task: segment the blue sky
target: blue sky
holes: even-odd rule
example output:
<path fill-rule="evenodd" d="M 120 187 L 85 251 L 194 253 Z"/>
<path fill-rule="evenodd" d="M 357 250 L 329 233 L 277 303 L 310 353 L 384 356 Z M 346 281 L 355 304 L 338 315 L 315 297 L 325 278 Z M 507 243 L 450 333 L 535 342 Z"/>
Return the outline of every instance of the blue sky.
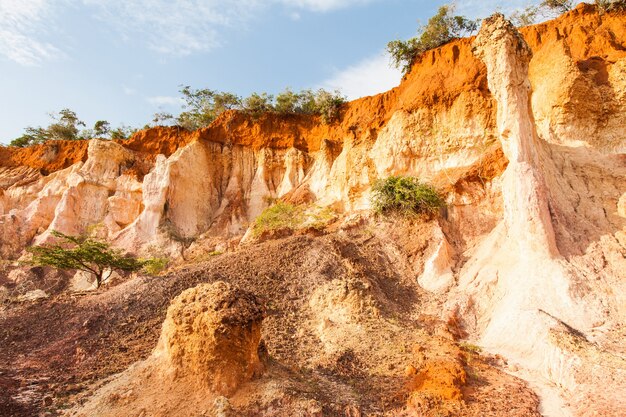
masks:
<path fill-rule="evenodd" d="M 245 96 L 255 91 L 275 93 L 289 86 L 293 88 L 339 88 L 351 99 L 384 91 L 398 84 L 400 74 L 390 67 L 384 49 L 389 40 L 414 36 L 419 23 L 425 23 L 445 1 L 401 0 L 0 0 L 0 141 L 5 143 L 20 135 L 26 126 L 48 125 L 49 119 L 47 113 L 70 107 L 90 126 L 98 119 L 108 120 L 114 127 L 119 125 L 144 126 L 158 110 L 176 113 L 180 110 L 178 92 L 180 84 L 232 92 Z M 504 4 L 508 10 L 525 5 L 526 0 L 457 1 L 457 13 L 482 18 Z"/>

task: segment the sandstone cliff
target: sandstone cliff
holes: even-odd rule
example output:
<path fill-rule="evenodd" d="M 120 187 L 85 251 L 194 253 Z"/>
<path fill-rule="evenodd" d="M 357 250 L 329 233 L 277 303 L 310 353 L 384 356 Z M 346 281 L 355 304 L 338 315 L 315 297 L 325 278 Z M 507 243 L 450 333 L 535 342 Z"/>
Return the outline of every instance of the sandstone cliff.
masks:
<path fill-rule="evenodd" d="M 359 99 L 344 106 L 339 122 L 324 124 L 317 117 L 264 115 L 257 119 L 235 112 L 225 113 L 209 127 L 192 133 L 174 128 L 158 128 L 142 131 L 126 142 L 50 143 L 23 150 L 0 148 L 0 252 L 4 259 L 18 259 L 26 245 L 48 241 L 52 229 L 73 235 L 93 230 L 123 249 L 140 254 L 164 254 L 186 260 L 194 254 L 237 247 L 252 222 L 274 198 L 283 197 L 332 208 L 348 218 L 352 213 L 367 213 L 371 184 L 378 178 L 396 174 L 419 176 L 447 193 L 448 208 L 443 218 L 429 226 L 428 240 L 411 266 L 413 277 L 426 290 L 439 295 L 445 317 L 456 317 L 468 336 L 493 353 L 504 354 L 512 364 L 509 370 L 531 382 L 543 399 L 543 412 L 548 415 L 623 415 L 626 372 L 623 344 L 626 322 L 626 74 L 626 15 L 618 13 L 599 14 L 593 6 L 582 5 L 558 19 L 517 31 L 498 16 L 487 20 L 476 38 L 460 39 L 423 55 L 398 87 L 381 95 Z"/>

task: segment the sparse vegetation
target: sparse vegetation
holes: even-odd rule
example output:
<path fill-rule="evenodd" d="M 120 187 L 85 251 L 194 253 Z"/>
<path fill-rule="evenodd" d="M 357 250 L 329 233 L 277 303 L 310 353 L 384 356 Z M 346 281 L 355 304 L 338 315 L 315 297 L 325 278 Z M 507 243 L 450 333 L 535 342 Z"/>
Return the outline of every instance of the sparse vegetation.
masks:
<path fill-rule="evenodd" d="M 253 232 L 256 237 L 266 232 L 284 229 L 290 229 L 292 230 L 302 223 L 303 219 L 303 213 L 301 207 L 280 201 L 264 210 L 255 220 L 253 227 Z"/>
<path fill-rule="evenodd" d="M 338 119 L 340 107 L 345 101 L 345 97 L 341 95 L 339 91 L 335 91 L 334 93 L 321 89 L 315 94 L 314 105 L 314 113 L 320 114 L 320 115 L 325 123 L 329 123 L 334 120 Z"/>
<path fill-rule="evenodd" d="M 189 86 L 183 86 L 180 91 L 183 96 L 185 110 L 176 119 L 177 124 L 189 130 L 193 130 L 207 126 L 222 113 L 227 110 L 236 108 L 240 108 L 242 103 L 241 98 L 234 94 L 226 92 L 220 92 L 208 89 L 193 89 Z"/>
<path fill-rule="evenodd" d="M 254 93 L 243 99 L 235 94 L 226 92 L 219 92 L 207 89 L 195 90 L 188 86 L 184 86 L 180 91 L 185 102 L 185 110 L 175 120 L 178 125 L 189 130 L 206 127 L 225 111 L 230 110 L 237 110 L 245 112 L 256 118 L 265 113 L 294 114 L 317 114 L 321 116 L 324 122 L 328 123 L 338 118 L 341 105 L 347 100 L 339 91 L 330 92 L 322 89 L 316 91 L 306 90 L 297 93 L 288 88 L 276 96 L 266 93 Z M 153 122 L 157 124 L 165 124 L 171 120 L 170 118 L 163 119 L 162 113 L 156 113 Z"/>
<path fill-rule="evenodd" d="M 310 90 L 304 90 L 298 93 L 292 91 L 289 87 L 276 96 L 274 108 L 276 112 L 283 114 L 296 113 L 311 114 L 315 112 L 315 94 Z"/>
<path fill-rule="evenodd" d="M 115 270 L 130 272 L 138 271 L 148 264 L 153 260 L 139 260 L 131 256 L 124 255 L 121 251 L 113 249 L 106 242 L 85 236 L 69 236 L 54 230 L 52 234 L 61 242 L 51 245 L 34 246 L 27 249 L 32 255 L 31 263 L 40 266 L 49 266 L 65 270 L 79 270 L 94 274 L 96 281 L 97 288 L 110 277 L 111 273 Z"/>
<path fill-rule="evenodd" d="M 466 342 L 462 342 L 458 344 L 460 348 L 465 351 L 474 354 L 479 354 L 482 352 L 482 348 L 474 344 L 473 344 Z"/>
<path fill-rule="evenodd" d="M 139 130 L 130 126 L 125 125 L 121 125 L 121 126 L 115 129 L 110 130 L 109 135 L 111 140 L 124 140 L 129 138 Z"/>
<path fill-rule="evenodd" d="M 305 212 L 305 216 L 306 218 L 303 227 L 309 227 L 316 230 L 323 230 L 328 224 L 332 222 L 337 218 L 337 214 L 332 208 L 328 207 L 314 207 L 314 208 Z"/>
<path fill-rule="evenodd" d="M 158 112 L 153 115 L 152 124 L 154 126 L 166 126 L 170 125 L 175 122 L 176 119 L 174 117 L 171 113 L 165 112 Z"/>
<path fill-rule="evenodd" d="M 427 51 L 443 45 L 454 39 L 473 32 L 478 28 L 478 21 L 472 20 L 462 16 L 457 16 L 453 15 L 454 7 L 450 5 L 445 5 L 440 7 L 436 15 L 430 18 L 427 24 L 419 29 L 419 35 L 406 41 L 399 40 L 395 40 L 388 43 L 387 48 L 392 60 L 392 64 L 397 68 L 402 70 L 403 74 L 408 74 L 414 61 L 418 56 Z"/>
<path fill-rule="evenodd" d="M 144 261 L 143 270 L 146 274 L 155 276 L 161 274 L 167 267 L 170 259 L 158 257 L 160 258 L 151 258 Z"/>
<path fill-rule="evenodd" d="M 527 26 L 538 22 L 538 18 L 552 18 L 572 10 L 576 3 L 575 1 L 567 0 L 545 0 L 537 4 L 532 4 L 521 10 L 515 11 L 509 16 L 509 20 L 517 27 Z M 626 10 L 626 0 L 595 0 L 595 4 L 601 13 L 619 10 Z"/>
<path fill-rule="evenodd" d="M 525 9 L 516 11 L 512 13 L 509 17 L 509 19 L 514 26 L 518 27 L 522 27 L 531 25 L 535 23 L 538 15 L 540 11 L 540 7 L 535 5 L 528 5 Z"/>
<path fill-rule="evenodd" d="M 274 110 L 274 104 L 273 106 L 274 99 L 273 95 L 265 93 L 252 93 L 251 95 L 243 100 L 241 108 L 246 112 L 256 117 L 260 116 L 261 114 L 269 112 Z"/>
<path fill-rule="evenodd" d="M 49 113 L 52 121 L 47 127 L 26 127 L 23 135 L 12 140 L 9 144 L 10 146 L 25 147 L 46 142 L 50 140 L 82 140 L 94 138 L 105 139 L 126 139 L 137 130 L 122 126 L 112 130 L 110 124 L 107 120 L 98 120 L 91 129 L 80 129 L 80 127 L 86 127 L 86 124 L 78 118 L 76 112 L 66 108 L 56 113 Z"/>
<path fill-rule="evenodd" d="M 385 179 L 377 181 L 372 188 L 372 202 L 373 208 L 376 213 L 385 215 L 395 213 L 407 216 L 423 214 L 431 214 L 437 212 L 440 208 L 445 206 L 445 202 L 439 194 L 432 186 L 420 182 L 417 178 L 408 176 L 393 176 Z"/>
<path fill-rule="evenodd" d="M 167 112 L 157 112 L 153 116 L 150 124 L 146 124 L 144 128 L 155 126 L 170 126 L 175 125 L 191 131 L 209 126 L 219 115 L 228 110 L 238 110 L 257 117 L 264 113 L 320 115 L 324 123 L 330 123 L 339 117 L 341 105 L 346 102 L 346 98 L 338 91 L 331 92 L 321 89 L 316 91 L 306 90 L 296 93 L 288 88 L 276 96 L 266 93 L 254 93 L 244 99 L 232 93 L 215 91 L 208 89 L 194 89 L 189 86 L 182 86 L 180 91 L 182 95 L 184 110 L 177 117 Z M 52 123 L 47 127 L 27 127 L 24 134 L 10 142 L 9 146 L 26 147 L 52 140 L 82 140 L 94 138 L 117 140 L 129 139 L 138 129 L 123 125 L 113 129 L 107 120 L 98 120 L 91 129 L 78 129 L 86 126 L 72 110 L 64 109 L 57 113 L 51 113 Z"/>
<path fill-rule="evenodd" d="M 626 0 L 596 0 L 595 3 L 602 12 L 605 12 L 621 10 L 622 11 L 626 10 Z"/>
<path fill-rule="evenodd" d="M 540 7 L 550 10 L 554 11 L 559 14 L 561 14 L 571 10 L 575 4 L 574 0 L 545 0 L 540 3 Z"/>
<path fill-rule="evenodd" d="M 336 213 L 330 207 L 308 206 L 299 206 L 281 201 L 277 202 L 263 211 L 255 220 L 253 227 L 253 232 L 256 237 L 266 232 L 281 230 L 290 230 L 309 229 L 322 230 L 337 217 Z"/>

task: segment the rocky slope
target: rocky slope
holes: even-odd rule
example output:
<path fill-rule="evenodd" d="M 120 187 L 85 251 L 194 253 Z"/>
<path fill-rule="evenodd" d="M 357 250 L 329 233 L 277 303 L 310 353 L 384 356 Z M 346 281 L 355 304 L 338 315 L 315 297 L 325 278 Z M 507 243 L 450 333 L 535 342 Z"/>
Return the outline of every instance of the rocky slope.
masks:
<path fill-rule="evenodd" d="M 328 237 L 311 238 L 310 265 L 298 266 L 294 279 L 312 274 L 318 278 L 297 289 L 292 308 L 281 305 L 277 320 L 265 319 L 262 338 L 275 362 L 266 362 L 266 377 L 242 386 L 229 405 L 252 415 L 270 410 L 312 410 L 320 405 L 322 415 L 343 412 L 387 413 L 374 403 L 389 401 L 390 415 L 443 411 L 457 415 L 485 415 L 501 398 L 491 392 L 491 404 L 470 401 L 478 386 L 472 377 L 466 390 L 467 359 L 458 360 L 458 337 L 467 337 L 487 352 L 507 358 L 506 371 L 528 381 L 542 398 L 541 413 L 552 416 L 621 415 L 625 414 L 626 362 L 624 347 L 626 309 L 626 14 L 599 14 L 595 8 L 584 4 L 556 20 L 517 31 L 498 16 L 487 20 L 477 37 L 459 40 L 422 55 L 398 88 L 346 104 L 337 123 L 325 124 L 315 117 L 264 115 L 257 119 L 235 112 L 225 113 L 208 128 L 193 132 L 164 127 L 146 130 L 123 142 L 50 143 L 23 150 L 0 148 L 0 249 L 3 259 L 18 259 L 26 245 L 47 242 L 53 229 L 69 234 L 94 232 L 132 253 L 171 256 L 183 264 L 213 252 L 229 251 L 245 260 L 258 245 L 248 232 L 250 223 L 277 197 L 309 206 L 331 207 L 339 219 Z M 440 218 L 422 224 L 385 226 L 368 215 L 370 187 L 376 179 L 396 174 L 415 175 L 446 192 L 448 207 Z M 145 354 L 157 341 L 146 336 L 135 359 L 145 359 L 97 392 L 78 415 L 97 409 L 105 416 L 133 411 L 166 415 L 173 411 L 157 401 L 153 412 L 148 408 L 159 384 L 140 374 L 156 366 Z M 365 239 L 354 249 L 339 249 L 338 259 L 354 259 L 353 251 L 368 253 L 373 271 L 359 263 L 330 261 L 327 271 L 312 272 L 325 256 L 326 238 L 344 245 L 371 232 L 374 248 Z M 514 378 L 485 363 L 483 376 L 490 388 L 503 381 L 531 405 L 535 398 Z M 309 377 L 322 387 L 340 392 L 333 406 L 318 390 L 299 385 L 307 373 L 293 374 L 299 369 L 332 369 Z M 360 387 L 338 377 L 344 364 L 362 363 L 364 372 L 346 371 L 349 377 L 369 381 Z M 289 345 L 291 355 L 281 351 L 283 327 L 302 330 Z M 189 401 L 190 412 L 210 408 L 221 396 Z M 126 383 L 141 386 L 144 394 L 124 397 L 117 390 Z M 385 282 L 404 282 L 407 299 L 403 301 Z M 385 351 L 387 346 L 423 346 L 424 352 Z M 265 293 L 257 274 L 246 285 L 251 293 Z M 424 317 L 438 317 L 440 330 L 424 331 Z M 118 286 L 94 298 L 123 297 Z M 404 367 L 413 360 L 416 366 L 402 377 L 394 367 Z M 403 387 L 402 402 L 393 393 L 394 382 Z M 288 313 L 309 318 L 304 322 L 292 322 Z M 134 278 L 124 291 L 137 291 L 138 284 Z M 153 312 L 149 320 L 161 321 L 165 317 Z M 392 369 L 377 369 L 375 363 L 388 364 Z M 518 415 L 534 415 L 533 406 Z M 7 289 L 17 283 L 6 277 Z M 280 396 L 283 405 L 270 405 Z"/>

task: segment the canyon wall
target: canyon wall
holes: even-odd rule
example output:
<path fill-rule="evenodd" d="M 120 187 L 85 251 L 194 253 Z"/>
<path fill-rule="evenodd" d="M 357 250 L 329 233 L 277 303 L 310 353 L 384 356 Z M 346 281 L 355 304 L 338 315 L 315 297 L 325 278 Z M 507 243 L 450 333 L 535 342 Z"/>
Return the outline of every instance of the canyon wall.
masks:
<path fill-rule="evenodd" d="M 555 391 L 558 398 L 543 404 L 550 415 L 612 415 L 620 398 L 602 388 L 613 381 L 622 381 L 615 391 L 624 390 L 626 363 L 619 346 L 626 325 L 626 157 L 626 14 L 600 14 L 594 7 L 583 4 L 556 20 L 521 29 L 521 34 L 498 16 L 486 21 L 478 37 L 458 40 L 422 55 L 399 86 L 386 93 L 353 101 L 343 106 L 339 120 L 326 124 L 315 116 L 266 114 L 256 118 L 232 111 L 224 113 L 209 127 L 191 133 L 171 126 L 141 131 L 127 141 L 53 142 L 24 149 L 0 148 L 0 253 L 4 259 L 18 259 L 27 245 L 49 241 L 52 229 L 69 234 L 96 233 L 128 251 L 142 255 L 184 257 L 196 250 L 223 250 L 237 245 L 256 217 L 277 198 L 330 207 L 344 214 L 369 209 L 369 193 L 374 180 L 397 174 L 418 176 L 446 193 L 448 206 L 429 247 L 433 255 L 415 275 L 424 288 L 443 294 L 447 313 L 459 316 L 466 332 L 488 350 L 505 354 L 548 400 Z"/>

